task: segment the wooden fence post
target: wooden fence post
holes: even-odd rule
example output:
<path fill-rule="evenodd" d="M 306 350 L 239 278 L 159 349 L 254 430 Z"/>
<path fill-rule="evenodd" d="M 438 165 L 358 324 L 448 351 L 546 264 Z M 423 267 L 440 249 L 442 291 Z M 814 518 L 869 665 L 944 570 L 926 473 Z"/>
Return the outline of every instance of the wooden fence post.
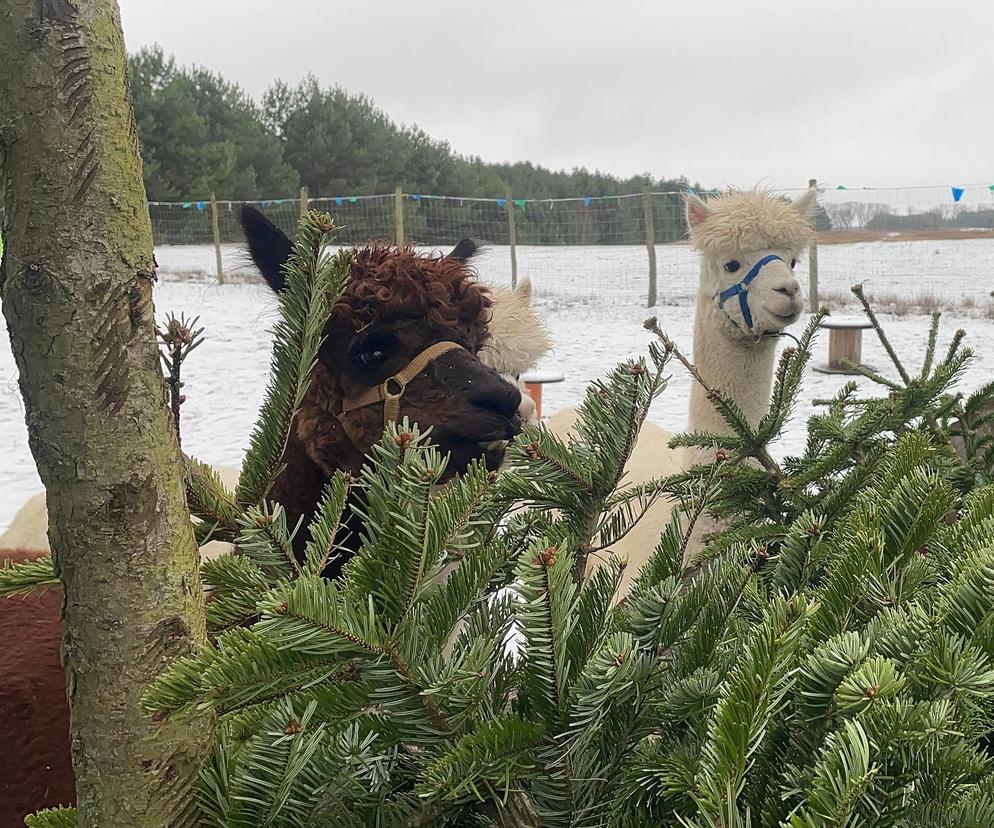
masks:
<path fill-rule="evenodd" d="M 302 186 L 300 192 L 300 214 L 301 218 L 306 214 L 309 209 L 309 191 L 307 186 Z"/>
<path fill-rule="evenodd" d="M 651 308 L 655 306 L 657 299 L 657 267 L 655 246 L 654 219 L 651 191 L 647 185 L 643 192 L 643 199 L 645 234 L 645 241 L 648 255 L 649 277 L 647 307 Z"/>
<path fill-rule="evenodd" d="M 398 247 L 404 246 L 405 241 L 403 193 L 402 187 L 398 186 L 395 192 L 395 242 Z"/>
<path fill-rule="evenodd" d="M 511 192 L 509 188 L 506 191 L 506 198 L 505 207 L 507 214 L 510 252 L 511 272 L 511 285 L 512 289 L 517 287 L 516 233 L 514 210 L 514 204 Z"/>
<path fill-rule="evenodd" d="M 218 206 L 214 191 L 212 191 L 210 198 L 212 221 L 212 228 L 214 244 L 216 256 L 216 268 L 218 283 L 223 285 L 224 281 L 224 276 L 219 223 Z"/>
<path fill-rule="evenodd" d="M 818 269 L 818 254 L 817 231 L 813 237 L 809 247 L 809 310 L 813 313 L 819 308 Z M 817 180 L 813 178 L 809 180 L 809 187 L 817 187 Z"/>

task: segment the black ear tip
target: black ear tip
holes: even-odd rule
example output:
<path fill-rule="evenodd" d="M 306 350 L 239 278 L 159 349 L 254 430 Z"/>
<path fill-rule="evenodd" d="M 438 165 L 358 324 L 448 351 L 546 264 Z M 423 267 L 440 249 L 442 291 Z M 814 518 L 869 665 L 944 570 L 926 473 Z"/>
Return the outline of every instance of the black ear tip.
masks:
<path fill-rule="evenodd" d="M 482 248 L 484 243 L 475 239 L 467 238 L 458 242 L 451 252 L 446 257 L 462 261 L 467 261 L 474 257 Z"/>
<path fill-rule="evenodd" d="M 245 204 L 239 209 L 238 218 L 243 230 L 251 258 L 262 275 L 273 290 L 280 293 L 285 286 L 285 278 L 282 270 L 283 266 L 290 257 L 292 249 L 292 244 L 289 238 L 254 205 Z"/>
<path fill-rule="evenodd" d="M 254 228 L 263 228 L 268 229 L 276 227 L 258 208 L 249 204 L 242 204 L 238 211 L 238 216 L 239 222 L 247 237 Z"/>

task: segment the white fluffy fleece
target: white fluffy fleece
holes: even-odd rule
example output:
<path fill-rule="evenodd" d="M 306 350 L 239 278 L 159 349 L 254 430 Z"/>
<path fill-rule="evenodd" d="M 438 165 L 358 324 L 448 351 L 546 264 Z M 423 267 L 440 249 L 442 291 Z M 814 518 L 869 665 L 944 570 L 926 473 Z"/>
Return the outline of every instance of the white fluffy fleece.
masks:
<path fill-rule="evenodd" d="M 515 289 L 489 288 L 494 303 L 489 327 L 491 338 L 479 354 L 480 361 L 504 374 L 516 376 L 531 370 L 551 349 L 551 339 L 542 321 L 535 313 L 530 304 L 532 289 L 530 280 L 525 280 Z"/>
<path fill-rule="evenodd" d="M 717 254 L 732 251 L 749 251 L 769 249 L 797 250 L 806 247 L 812 239 L 814 232 L 811 220 L 816 206 L 814 190 L 810 190 L 796 202 L 787 201 L 767 191 L 741 191 L 733 190 L 702 200 L 695 196 L 688 196 L 687 207 L 690 218 L 703 206 L 706 213 L 706 219 L 696 224 L 690 220 L 690 239 L 693 246 L 703 253 Z"/>

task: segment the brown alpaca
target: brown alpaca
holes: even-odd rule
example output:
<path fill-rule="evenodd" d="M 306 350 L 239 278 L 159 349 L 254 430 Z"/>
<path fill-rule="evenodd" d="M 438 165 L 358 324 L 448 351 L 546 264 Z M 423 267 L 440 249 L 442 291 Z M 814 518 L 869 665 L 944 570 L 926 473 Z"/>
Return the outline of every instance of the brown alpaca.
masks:
<path fill-rule="evenodd" d="M 427 349 L 440 343 L 453 343 L 451 349 L 434 358 L 404 387 L 398 417 L 432 429 L 432 441 L 451 458 L 445 475 L 459 474 L 474 459 L 483 458 L 490 469 L 496 469 L 503 459 L 506 442 L 520 431 L 520 391 L 476 356 L 488 341 L 492 302 L 485 287 L 476 282 L 468 261 L 477 247 L 467 239 L 445 258 L 420 255 L 408 248 L 372 247 L 356 250 L 344 294 L 336 304 L 325 330 L 325 338 L 284 457 L 286 468 L 268 496 L 284 507 L 291 527 L 302 517 L 309 523 L 326 483 L 338 469 L 358 473 L 368 452 L 384 430 L 384 403 L 372 404 L 350 409 L 350 403 L 389 381 Z M 290 255 L 291 241 L 256 209 L 247 206 L 240 215 L 251 258 L 276 293 L 285 288 L 283 267 Z M 333 560 L 324 575 L 336 577 L 347 558 Z M 308 539 L 303 531 L 294 538 L 298 554 Z"/>
<path fill-rule="evenodd" d="M 312 515 L 326 481 L 337 469 L 359 472 L 364 456 L 384 432 L 384 404 L 372 404 L 342 413 L 345 405 L 404 369 L 415 357 L 438 342 L 457 345 L 434 359 L 407 384 L 400 402 L 400 416 L 432 429 L 433 441 L 452 456 L 446 474 L 457 474 L 473 459 L 483 457 L 491 470 L 502 462 L 506 441 L 519 431 L 519 390 L 476 357 L 487 341 L 492 302 L 485 288 L 476 283 L 467 262 L 476 246 L 464 241 L 448 257 L 422 257 L 407 249 L 372 247 L 356 251 L 345 293 L 336 305 L 325 332 L 326 337 L 285 456 L 286 468 L 268 496 L 285 507 L 291 525 Z M 69 714 L 60 657 L 61 632 L 59 591 L 50 590 L 22 598 L 0 599 L 0 722 L 3 726 L 0 748 L 0 826 L 19 825 L 31 811 L 76 801 L 69 754 Z M 290 253 L 290 240 L 257 211 L 247 207 L 241 216 L 252 258 L 271 287 L 278 292 L 285 287 L 282 268 Z M 333 562 L 324 574 L 335 577 L 346 558 Z M 0 560 L 25 556 L 0 549 Z M 301 548 L 305 540 L 301 531 L 294 540 Z"/>

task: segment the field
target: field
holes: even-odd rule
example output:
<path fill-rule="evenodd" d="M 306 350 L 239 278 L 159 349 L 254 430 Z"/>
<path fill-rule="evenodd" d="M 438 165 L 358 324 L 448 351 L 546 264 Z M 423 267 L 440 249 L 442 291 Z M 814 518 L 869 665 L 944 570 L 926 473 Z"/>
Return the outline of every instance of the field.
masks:
<path fill-rule="evenodd" d="M 190 358 L 185 375 L 188 400 L 183 410 L 184 449 L 206 461 L 231 466 L 239 463 L 264 390 L 269 364 L 269 331 L 274 321 L 275 301 L 259 281 L 252 278 L 237 248 L 226 249 L 226 270 L 238 278 L 219 286 L 207 275 L 213 268 L 213 249 L 198 247 L 157 248 L 161 276 L 154 301 L 160 318 L 168 311 L 200 316 L 207 340 Z M 537 303 L 557 345 L 542 367 L 565 374 L 566 382 L 545 388 L 546 412 L 579 402 L 589 381 L 605 374 L 617 361 L 644 354 L 651 337 L 640 324 L 651 313 L 639 304 L 643 294 L 645 250 L 626 247 L 562 248 L 518 248 L 519 275 L 530 275 L 536 285 Z M 868 290 L 882 298 L 885 326 L 899 352 L 914 366 L 923 352 L 929 320 L 915 310 L 930 303 L 955 309 L 943 315 L 943 342 L 958 328 L 964 328 L 978 357 L 960 383 L 963 389 L 973 389 L 994 375 L 994 325 L 988 312 L 994 265 L 994 240 L 979 239 L 967 241 L 901 241 L 825 246 L 820 251 L 822 295 L 846 296 L 847 283 L 840 274 L 846 262 L 868 262 L 861 272 Z M 42 489 L 28 447 L 16 371 L 5 330 L 0 337 L 0 451 L 5 459 L 0 495 L 0 530 L 6 527 L 21 503 Z M 692 287 L 697 277 L 693 253 L 685 246 L 659 246 L 659 306 L 653 311 L 664 328 L 689 352 L 692 345 Z M 814 410 L 810 400 L 829 396 L 848 379 L 809 371 L 800 407 L 775 451 L 781 456 L 798 451 L 803 444 L 805 418 Z M 677 365 L 669 385 L 650 413 L 651 420 L 674 432 L 685 428 L 690 381 Z M 495 283 L 508 282 L 506 253 L 498 247 L 485 253 L 477 264 L 482 278 Z M 864 338 L 864 361 L 892 374 L 882 348 L 870 330 Z M 925 273 L 942 261 L 942 280 L 925 282 Z M 823 360 L 828 343 L 823 338 L 816 347 L 815 362 Z M 897 305 L 919 296 L 922 302 Z"/>

